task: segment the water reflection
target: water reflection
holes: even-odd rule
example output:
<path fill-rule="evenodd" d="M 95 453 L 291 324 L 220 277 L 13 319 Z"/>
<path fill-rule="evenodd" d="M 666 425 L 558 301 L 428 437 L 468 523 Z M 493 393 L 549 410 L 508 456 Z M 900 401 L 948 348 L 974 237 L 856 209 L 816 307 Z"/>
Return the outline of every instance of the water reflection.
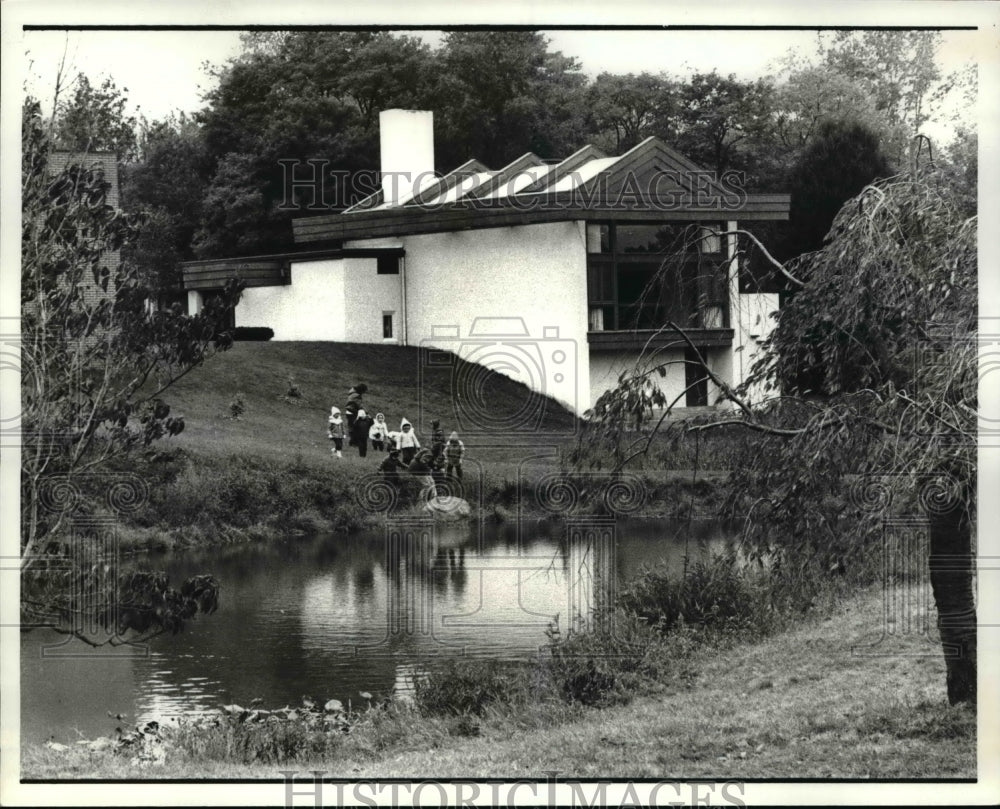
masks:
<path fill-rule="evenodd" d="M 134 722 L 260 698 L 267 705 L 299 704 L 303 695 L 358 701 L 360 691 L 388 693 L 408 680 L 421 660 L 460 655 L 526 656 L 544 643 L 546 626 L 558 616 L 562 627 L 575 620 L 592 626 L 600 605 L 612 602 L 620 585 L 644 566 L 664 562 L 678 567 L 686 549 L 695 554 L 721 538 L 717 525 L 700 526 L 689 540 L 678 539 L 679 525 L 660 522 L 625 524 L 589 519 L 519 531 L 512 526 L 480 533 L 413 520 L 388 525 L 385 534 L 328 537 L 273 546 L 226 548 L 191 555 L 144 560 L 139 567 L 166 570 L 174 583 L 196 573 L 213 572 L 223 584 L 221 607 L 216 615 L 195 621 L 180 636 L 155 638 L 146 657 L 112 660 L 102 655 L 54 660 L 41 658 L 41 646 L 53 640 L 40 630 L 24 636 L 22 644 L 22 735 L 29 740 L 75 739 L 74 727 L 85 737 L 112 731 L 117 723 L 106 714 L 125 713 Z"/>

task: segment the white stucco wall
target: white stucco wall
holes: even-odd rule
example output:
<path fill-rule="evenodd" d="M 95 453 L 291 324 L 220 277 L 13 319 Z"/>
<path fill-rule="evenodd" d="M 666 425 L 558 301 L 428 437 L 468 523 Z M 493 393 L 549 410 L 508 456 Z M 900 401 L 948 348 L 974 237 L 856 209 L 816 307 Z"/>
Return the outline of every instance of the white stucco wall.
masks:
<path fill-rule="evenodd" d="M 349 342 L 382 343 L 401 343 L 402 327 L 401 296 L 401 275 L 377 275 L 377 259 L 367 258 L 363 259 L 344 259 L 345 274 L 344 306 L 345 340 Z M 393 313 L 393 340 L 383 339 L 383 313 Z"/>
<path fill-rule="evenodd" d="M 738 333 L 744 349 L 733 357 L 737 367 L 737 384 L 742 383 L 759 356 L 762 343 L 772 331 L 776 324 L 773 314 L 779 310 L 779 297 L 777 293 L 749 293 L 739 295 L 739 328 Z M 756 385 L 750 393 L 751 402 L 759 402 L 771 395 L 769 391 Z"/>
<path fill-rule="evenodd" d="M 590 389 L 587 332 L 586 254 L 583 222 L 565 222 L 410 236 L 389 240 L 362 240 L 345 243 L 345 247 L 403 246 L 406 252 L 405 263 L 407 344 L 441 347 L 492 367 L 581 411 L 589 406 Z"/>
<path fill-rule="evenodd" d="M 245 290 L 235 311 L 236 325 L 269 327 L 274 330 L 274 340 L 321 340 L 342 341 L 346 339 L 345 323 L 346 309 L 345 282 L 346 260 L 339 259 L 296 263 L 291 264 L 290 284 L 283 286 L 253 287 Z"/>

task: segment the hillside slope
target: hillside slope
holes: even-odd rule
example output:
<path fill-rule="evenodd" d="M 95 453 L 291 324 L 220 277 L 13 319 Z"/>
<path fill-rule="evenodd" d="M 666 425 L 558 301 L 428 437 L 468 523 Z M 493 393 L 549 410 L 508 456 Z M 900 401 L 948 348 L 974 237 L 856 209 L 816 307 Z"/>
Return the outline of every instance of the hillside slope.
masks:
<path fill-rule="evenodd" d="M 457 428 L 466 444 L 495 448 L 499 454 L 513 442 L 532 444 L 540 432 L 559 439 L 572 435 L 576 418 L 555 400 L 532 393 L 525 385 L 474 364 L 466 363 L 450 354 L 443 357 L 450 365 L 428 365 L 428 354 L 415 347 L 323 342 L 242 342 L 213 357 L 176 384 L 164 396 L 173 413 L 185 417 L 186 431 L 169 443 L 200 454 L 231 455 L 247 452 L 260 456 L 290 459 L 300 454 L 306 459 L 327 454 L 326 423 L 331 404 L 344 408 L 349 387 L 362 381 L 369 386 L 363 403 L 369 414 L 384 413 L 391 429 L 398 429 L 401 417 L 409 418 L 422 442 L 430 439 L 431 419 L 440 419 L 446 434 Z M 239 420 L 230 418 L 230 404 L 241 393 L 246 406 Z M 302 398 L 287 397 L 292 381 L 298 387 Z"/>

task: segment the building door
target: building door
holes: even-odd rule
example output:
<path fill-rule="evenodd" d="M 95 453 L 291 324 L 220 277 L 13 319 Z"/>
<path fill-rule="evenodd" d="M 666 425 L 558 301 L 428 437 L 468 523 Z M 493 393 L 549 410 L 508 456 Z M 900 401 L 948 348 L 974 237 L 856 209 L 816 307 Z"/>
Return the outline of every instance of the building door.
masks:
<path fill-rule="evenodd" d="M 708 379 L 704 368 L 697 358 L 697 354 L 689 347 L 685 352 L 685 386 L 687 390 L 686 395 L 686 407 L 702 407 L 708 405 L 708 390 L 707 385 Z"/>

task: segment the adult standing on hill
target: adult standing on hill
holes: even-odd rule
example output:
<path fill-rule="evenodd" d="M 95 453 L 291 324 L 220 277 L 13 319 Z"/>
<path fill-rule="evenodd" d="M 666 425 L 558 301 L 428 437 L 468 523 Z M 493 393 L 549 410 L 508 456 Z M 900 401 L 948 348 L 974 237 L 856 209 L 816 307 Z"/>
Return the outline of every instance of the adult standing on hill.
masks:
<path fill-rule="evenodd" d="M 363 394 L 367 392 L 367 384 L 361 383 L 354 386 L 350 389 L 344 411 L 346 422 L 351 444 L 354 444 L 354 434 L 353 427 L 359 411 L 362 407 L 362 400 Z"/>
<path fill-rule="evenodd" d="M 374 422 L 372 418 L 368 416 L 364 409 L 360 409 L 354 422 L 351 432 L 351 443 L 358 448 L 360 457 L 366 457 L 367 453 L 369 437 L 369 432 Z"/>

